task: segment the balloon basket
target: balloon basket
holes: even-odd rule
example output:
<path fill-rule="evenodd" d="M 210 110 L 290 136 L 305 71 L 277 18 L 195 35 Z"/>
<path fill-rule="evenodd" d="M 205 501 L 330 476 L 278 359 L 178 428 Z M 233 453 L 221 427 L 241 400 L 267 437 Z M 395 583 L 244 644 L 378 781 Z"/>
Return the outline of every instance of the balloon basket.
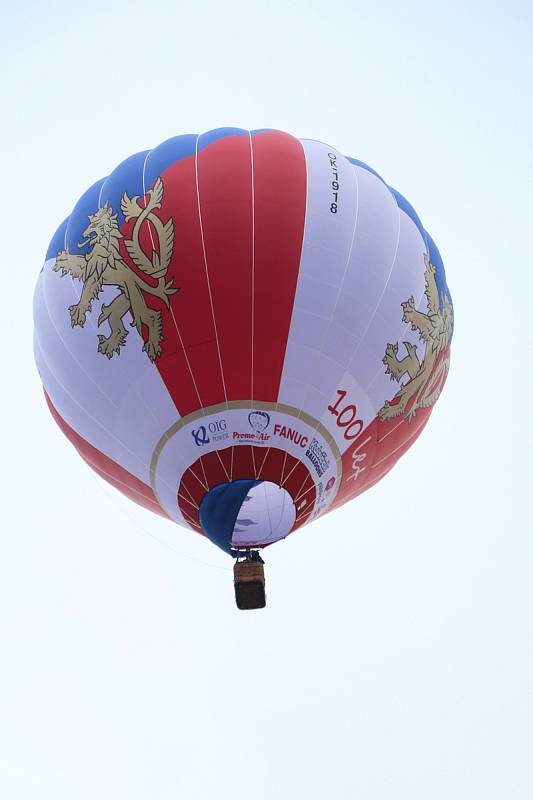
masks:
<path fill-rule="evenodd" d="M 258 553 L 247 553 L 245 559 L 241 561 L 237 561 L 234 566 L 234 578 L 235 596 L 237 607 L 241 610 L 247 610 L 264 608 L 266 604 L 264 563 Z"/>

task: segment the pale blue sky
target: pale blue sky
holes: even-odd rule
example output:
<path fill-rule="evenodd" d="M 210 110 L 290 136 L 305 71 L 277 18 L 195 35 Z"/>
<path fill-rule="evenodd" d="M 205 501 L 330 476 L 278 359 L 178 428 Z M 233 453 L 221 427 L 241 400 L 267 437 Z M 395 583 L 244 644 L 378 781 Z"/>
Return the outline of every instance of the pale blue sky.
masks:
<path fill-rule="evenodd" d="M 8 3 L 0 0 L 3 188 L 0 205 L 4 246 L 2 326 L 4 377 L 2 397 L 4 517 L 0 563 L 0 795 L 11 800 L 171 800 L 358 797 L 364 800 L 526 800 L 533 795 L 531 568 L 531 320 L 532 58 L 533 15 L 529 3 L 204 2 L 195 6 L 178 2 Z M 45 407 L 32 357 L 31 295 L 49 239 L 85 188 L 127 156 L 173 135 L 224 126 L 278 127 L 296 135 L 323 140 L 371 165 L 410 200 L 442 252 L 455 305 L 455 334 L 449 383 L 422 437 L 384 482 L 357 500 L 268 551 L 268 608 L 260 614 L 239 614 L 233 606 L 230 563 L 215 547 L 136 508 L 94 477 L 55 427 Z"/>

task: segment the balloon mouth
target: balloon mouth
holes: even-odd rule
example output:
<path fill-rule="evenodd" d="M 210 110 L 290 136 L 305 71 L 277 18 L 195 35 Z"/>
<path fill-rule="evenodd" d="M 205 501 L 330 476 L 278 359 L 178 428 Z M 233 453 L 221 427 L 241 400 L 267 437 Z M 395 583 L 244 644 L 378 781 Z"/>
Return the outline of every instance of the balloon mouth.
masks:
<path fill-rule="evenodd" d="M 227 483 L 219 484 L 211 489 L 203 498 L 200 504 L 200 524 L 207 536 L 216 544 L 234 555 L 247 550 L 265 547 L 288 536 L 294 525 L 296 517 L 296 509 L 292 497 L 287 490 L 273 482 L 256 480 L 237 480 Z"/>

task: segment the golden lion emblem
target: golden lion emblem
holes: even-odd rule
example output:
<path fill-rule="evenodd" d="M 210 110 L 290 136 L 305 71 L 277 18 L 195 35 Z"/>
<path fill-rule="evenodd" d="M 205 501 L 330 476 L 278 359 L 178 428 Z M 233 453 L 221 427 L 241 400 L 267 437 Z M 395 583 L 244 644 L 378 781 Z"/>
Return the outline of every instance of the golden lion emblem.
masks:
<path fill-rule="evenodd" d="M 386 402 L 378 413 L 380 420 L 389 420 L 403 414 L 410 400 L 414 398 L 408 413 L 408 420 L 415 416 L 418 409 L 432 406 L 437 400 L 442 390 L 449 368 L 449 354 L 439 360 L 440 355 L 449 345 L 453 324 L 453 309 L 449 297 L 443 292 L 442 299 L 442 310 L 439 304 L 439 294 L 435 279 L 435 268 L 425 253 L 425 295 L 427 299 L 428 313 L 424 313 L 415 309 L 415 302 L 412 296 L 402 304 L 403 310 L 403 321 L 411 324 L 411 329 L 419 332 L 420 338 L 425 344 L 425 352 L 421 362 L 417 355 L 417 346 L 404 341 L 407 354 L 401 361 L 397 358 L 399 344 L 387 344 L 383 361 L 392 380 L 399 381 L 407 372 L 409 379 L 395 395 L 395 403 Z"/>
<path fill-rule="evenodd" d="M 151 295 L 160 299 L 169 307 L 169 296 L 180 290 L 172 287 L 173 279 L 167 283 L 165 279 L 172 256 L 174 241 L 174 230 L 172 218 L 163 223 L 154 212 L 161 207 L 164 186 L 159 177 L 148 194 L 149 199 L 144 206 L 139 205 L 139 196 L 129 197 L 125 192 L 121 200 L 121 206 L 126 222 L 135 219 L 132 238 L 124 241 L 125 248 L 137 269 L 151 281 L 145 280 L 126 264 L 120 253 L 119 242 L 123 235 L 118 228 L 117 215 L 107 203 L 88 218 L 90 223 L 83 233 L 84 241 L 77 246 L 92 245 L 90 251 L 83 255 L 73 255 L 64 250 L 57 255 L 54 270 L 84 282 L 79 302 L 69 307 L 72 326 L 84 326 L 86 317 L 104 285 L 114 285 L 121 291 L 109 305 L 103 304 L 98 320 L 98 326 L 107 321 L 110 328 L 110 336 L 98 335 L 98 351 L 110 359 L 124 345 L 128 333 L 123 322 L 124 317 L 130 310 L 134 319 L 131 324 L 142 338 L 142 325 L 146 326 L 147 336 L 143 349 L 152 361 L 161 354 L 162 331 L 161 312 L 148 307 L 144 295 Z M 149 225 L 153 251 L 151 257 L 147 256 L 139 242 L 141 227 L 145 222 Z"/>

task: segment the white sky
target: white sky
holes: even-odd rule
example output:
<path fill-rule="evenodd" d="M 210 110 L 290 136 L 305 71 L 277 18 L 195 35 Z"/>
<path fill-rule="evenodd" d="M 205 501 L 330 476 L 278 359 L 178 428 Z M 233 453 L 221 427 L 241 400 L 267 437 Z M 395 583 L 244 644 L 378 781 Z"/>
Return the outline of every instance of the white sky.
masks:
<path fill-rule="evenodd" d="M 205 800 L 361 798 L 365 800 L 528 800 L 533 794 L 531 567 L 531 335 L 532 14 L 527 2 L 214 2 L 0 2 L 3 186 L 0 201 L 3 249 L 2 527 L 0 561 L 0 795 L 8 800 Z M 176 134 L 223 126 L 274 127 L 329 143 L 371 165 L 411 201 L 442 252 L 455 305 L 456 326 L 449 383 L 421 439 L 379 487 L 267 552 L 268 608 L 261 613 L 240 613 L 234 608 L 229 560 L 213 546 L 138 509 L 93 476 L 54 425 L 45 407 L 32 357 L 31 293 L 50 237 L 84 189 L 127 156 Z"/>

